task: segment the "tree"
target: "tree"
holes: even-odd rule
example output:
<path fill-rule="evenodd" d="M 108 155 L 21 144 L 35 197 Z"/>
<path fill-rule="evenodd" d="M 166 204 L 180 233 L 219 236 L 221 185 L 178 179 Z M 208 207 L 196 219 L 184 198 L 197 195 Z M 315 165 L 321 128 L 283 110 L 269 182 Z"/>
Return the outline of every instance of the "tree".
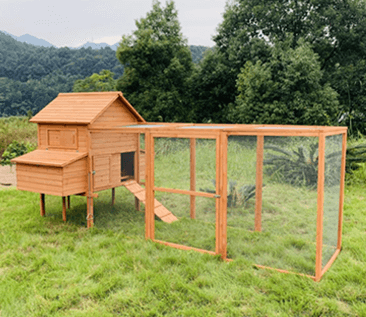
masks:
<path fill-rule="evenodd" d="M 211 106 L 217 109 L 226 108 L 233 106 L 237 94 L 235 90 L 237 77 L 246 61 L 251 61 L 254 66 L 259 60 L 264 64 L 269 62 L 271 49 L 276 41 L 285 41 L 291 37 L 290 48 L 295 49 L 301 38 L 310 45 L 312 49 L 318 56 L 318 61 L 323 72 L 322 83 L 329 82 L 331 86 L 337 90 L 343 113 L 364 113 L 364 107 L 359 97 L 359 93 L 365 94 L 361 89 L 344 89 L 344 87 L 351 87 L 355 81 L 363 82 L 362 71 L 353 72 L 351 77 L 348 70 L 356 68 L 360 70 L 366 54 L 366 5 L 364 0 L 305 0 L 301 1 L 293 0 L 286 1 L 278 0 L 233 0 L 227 5 L 223 22 L 219 25 L 217 35 L 212 39 L 216 42 L 215 50 L 220 62 L 216 67 L 225 70 L 224 82 L 210 90 L 221 96 L 220 100 Z M 213 68 L 209 63 L 201 63 L 202 67 Z M 204 70 L 199 70 L 203 73 L 210 74 Z M 214 72 L 211 77 L 216 78 Z M 206 78 L 209 83 L 212 79 Z"/>
<path fill-rule="evenodd" d="M 167 2 L 166 7 L 161 7 L 160 1 L 154 1 L 152 10 L 148 12 L 146 17 L 136 22 L 137 29 L 129 36 L 124 36 L 117 50 L 117 57 L 124 66 L 124 74 L 117 80 L 117 90 L 122 91 L 128 100 L 132 103 L 145 119 L 152 121 L 189 121 L 191 116 L 191 109 L 188 92 L 190 84 L 190 78 L 194 70 L 194 66 L 189 48 L 180 31 L 180 26 L 173 1 Z"/>
<path fill-rule="evenodd" d="M 232 109 L 230 116 L 232 121 L 240 123 L 286 124 L 309 125 L 333 125 L 339 110 L 339 105 L 336 92 L 327 84 L 321 84 L 323 70 L 322 72 L 318 55 L 313 52 L 309 44 L 300 39 L 295 49 L 291 48 L 292 39 L 290 38 L 285 42 L 276 42 L 272 50 L 272 56 L 268 64 L 258 61 L 254 64 L 248 60 L 238 77 L 237 84 L 239 94 L 236 100 L 237 106 Z"/>
<path fill-rule="evenodd" d="M 83 92 L 104 91 L 114 91 L 115 89 L 115 81 L 113 78 L 114 74 L 111 71 L 107 70 L 102 70 L 99 74 L 95 73 L 88 77 L 84 79 L 82 79 L 76 80 L 73 86 L 73 92 Z"/>

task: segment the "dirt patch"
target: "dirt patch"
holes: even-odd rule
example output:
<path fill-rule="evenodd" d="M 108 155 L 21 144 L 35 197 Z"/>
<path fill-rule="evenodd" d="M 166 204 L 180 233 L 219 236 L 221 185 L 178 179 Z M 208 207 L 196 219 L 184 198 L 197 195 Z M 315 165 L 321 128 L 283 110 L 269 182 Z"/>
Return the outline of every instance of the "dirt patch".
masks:
<path fill-rule="evenodd" d="M 16 167 L 14 166 L 0 166 L 0 189 L 12 187 L 10 186 L 16 186 Z"/>

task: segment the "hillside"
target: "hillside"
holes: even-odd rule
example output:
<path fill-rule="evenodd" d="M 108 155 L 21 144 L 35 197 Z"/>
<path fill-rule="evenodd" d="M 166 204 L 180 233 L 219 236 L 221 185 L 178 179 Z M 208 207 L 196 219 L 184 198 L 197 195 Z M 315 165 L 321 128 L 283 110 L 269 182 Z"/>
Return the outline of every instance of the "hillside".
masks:
<path fill-rule="evenodd" d="M 123 67 L 117 59 L 115 50 L 112 50 L 118 45 L 110 46 L 104 43 L 105 47 L 83 47 L 76 49 L 38 46 L 20 42 L 21 36 L 17 41 L 13 35 L 0 32 L 0 116 L 7 116 L 26 115 L 30 109 L 34 115 L 38 112 L 61 92 L 71 92 L 75 80 L 85 78 L 104 69 L 113 71 L 115 80 L 123 75 Z M 198 62 L 207 48 L 202 46 L 190 46 L 193 61 Z"/>

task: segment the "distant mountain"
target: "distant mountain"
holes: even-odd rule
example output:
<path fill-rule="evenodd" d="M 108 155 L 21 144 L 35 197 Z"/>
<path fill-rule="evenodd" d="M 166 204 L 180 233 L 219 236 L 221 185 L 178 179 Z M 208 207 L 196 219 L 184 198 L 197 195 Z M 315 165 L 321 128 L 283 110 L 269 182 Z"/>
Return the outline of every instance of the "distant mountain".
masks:
<path fill-rule="evenodd" d="M 5 31 L 0 31 L 10 36 L 16 40 L 20 42 L 21 42 L 38 46 L 51 47 L 55 46 L 45 40 L 41 39 L 40 39 L 29 34 L 25 34 L 18 37 L 11 34 Z"/>
<path fill-rule="evenodd" d="M 91 47 L 93 49 L 99 49 L 107 47 L 109 47 L 114 50 L 116 50 L 118 46 L 118 43 L 111 45 L 110 45 L 106 43 L 98 43 L 88 42 L 80 46 L 76 47 L 77 49 L 82 48 L 86 48 Z"/>

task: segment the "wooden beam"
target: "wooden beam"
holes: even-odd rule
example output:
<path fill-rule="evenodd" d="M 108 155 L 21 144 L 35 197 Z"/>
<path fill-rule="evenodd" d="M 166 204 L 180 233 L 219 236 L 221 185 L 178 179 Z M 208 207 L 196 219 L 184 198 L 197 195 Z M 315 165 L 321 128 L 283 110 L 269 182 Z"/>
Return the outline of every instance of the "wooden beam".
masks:
<path fill-rule="evenodd" d="M 323 226 L 323 218 L 324 196 L 324 182 L 325 160 L 325 137 L 322 133 L 319 138 L 318 153 L 319 158 L 318 165 L 318 173 L 317 204 L 317 221 L 316 244 L 316 252 L 315 275 L 315 281 L 320 281 L 321 277 L 322 267 L 322 260 Z"/>
<path fill-rule="evenodd" d="M 63 221 L 66 221 L 66 197 L 64 196 L 62 196 L 62 211 Z"/>
<path fill-rule="evenodd" d="M 220 224 L 221 229 L 220 230 L 221 238 L 220 253 L 222 258 L 225 259 L 227 258 L 227 152 L 228 138 L 226 133 L 221 133 L 220 142 L 220 151 L 221 151 L 220 155 L 221 159 L 220 166 L 221 167 L 220 174 L 220 197 L 221 195 L 220 202 Z"/>
<path fill-rule="evenodd" d="M 262 230 L 261 226 L 262 204 L 262 198 L 263 176 L 263 163 L 264 141 L 264 136 L 262 135 L 258 135 L 257 138 L 257 142 L 256 165 L 256 192 L 255 215 L 255 231 L 260 231 Z"/>
<path fill-rule="evenodd" d="M 190 191 L 196 191 L 196 139 L 191 137 L 190 142 Z M 196 217 L 196 196 L 192 195 L 190 195 L 190 215 L 191 219 L 195 219 Z"/>
<path fill-rule="evenodd" d="M 145 136 L 146 158 L 146 194 L 145 217 L 145 238 L 154 240 L 154 231 L 155 227 L 154 218 L 154 153 L 154 139 L 148 131 Z"/>
<path fill-rule="evenodd" d="M 216 254 L 220 254 L 222 242 L 221 229 L 221 217 L 220 208 L 221 200 L 217 198 L 215 202 L 216 218 L 215 246 L 215 250 Z M 216 139 L 216 187 L 216 197 L 220 197 L 221 190 L 220 186 L 221 178 L 221 146 L 220 142 L 221 140 L 221 136 L 219 135 Z"/>
<path fill-rule="evenodd" d="M 191 247 L 190 247 L 183 245 L 167 242 L 158 240 L 154 240 L 154 242 L 158 243 L 171 247 L 182 250 L 190 250 L 213 255 L 217 255 L 216 254 L 215 252 L 202 249 Z"/>
<path fill-rule="evenodd" d="M 188 195 L 205 197 L 212 198 L 219 198 L 217 194 L 202 192 L 198 192 L 186 190 L 174 189 L 158 187 L 153 187 L 154 191 L 168 192 L 170 193 L 183 194 Z"/>
<path fill-rule="evenodd" d="M 137 150 L 135 153 L 135 165 L 134 163 L 135 169 L 134 173 L 135 175 L 135 179 L 138 184 L 140 181 L 140 134 L 139 132 L 137 139 L 137 147 L 136 145 Z M 141 210 L 140 203 L 139 199 L 135 198 L 135 208 L 138 212 L 139 211 Z"/>
<path fill-rule="evenodd" d="M 347 133 L 343 133 L 342 138 L 342 158 L 341 167 L 340 188 L 339 202 L 338 227 L 338 234 L 337 249 L 341 249 L 342 241 L 342 232 L 343 216 L 344 194 L 345 173 L 346 163 L 347 138 Z"/>
<path fill-rule="evenodd" d="M 42 217 L 45 216 L 45 194 L 41 193 L 40 196 L 40 214 Z"/>
<path fill-rule="evenodd" d="M 337 257 L 340 252 L 340 249 L 337 249 L 328 262 L 324 267 L 321 272 L 321 276 L 323 276 L 325 272 L 329 269 Z"/>

